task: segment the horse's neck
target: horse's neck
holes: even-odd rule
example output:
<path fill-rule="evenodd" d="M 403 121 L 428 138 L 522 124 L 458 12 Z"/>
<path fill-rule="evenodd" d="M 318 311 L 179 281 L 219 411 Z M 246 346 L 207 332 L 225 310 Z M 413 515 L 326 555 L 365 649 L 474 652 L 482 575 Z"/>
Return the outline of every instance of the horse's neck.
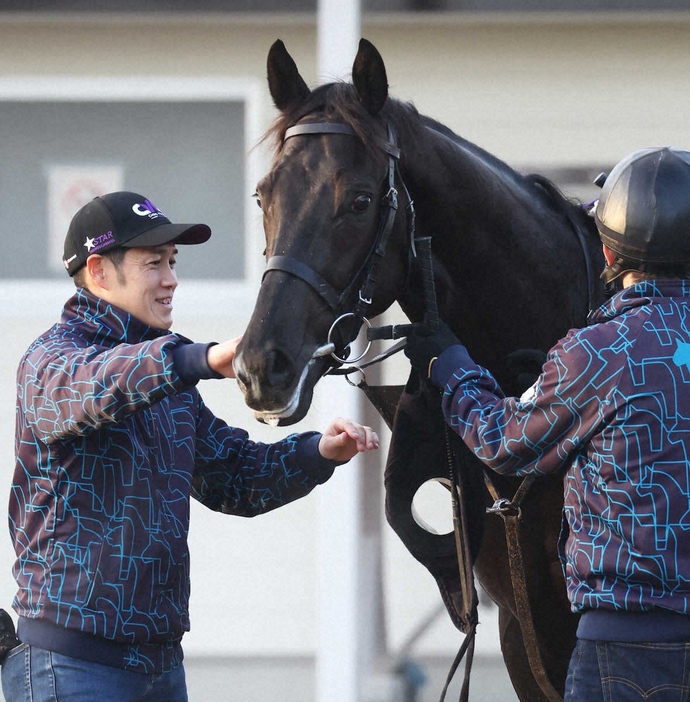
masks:
<path fill-rule="evenodd" d="M 451 277 L 455 277 L 458 266 L 462 267 L 464 261 L 474 267 L 480 262 L 486 262 L 496 255 L 508 239 L 512 239 L 511 246 L 519 245 L 529 252 L 536 219 L 552 215 L 535 211 L 536 194 L 527 190 L 524 179 L 502 162 L 470 143 L 448 132 L 441 131 L 432 124 L 424 124 L 413 136 L 414 149 L 408 142 L 403 150 L 402 174 L 416 207 L 418 236 L 432 236 L 439 265 L 451 265 Z"/>
<path fill-rule="evenodd" d="M 577 236 L 565 215 L 552 205 L 546 194 L 497 159 L 465 141 L 426 125 L 413 135 L 405 135 L 401 172 L 415 204 L 418 236 L 432 236 L 439 307 L 443 318 L 458 329 L 481 329 L 481 344 L 488 349 L 492 344 L 498 349 L 508 343 L 547 348 L 570 327 L 584 322 L 587 309 L 587 283 L 583 265 L 579 271 L 573 260 L 585 261 Z M 404 311 L 412 316 L 420 315 L 416 291 L 408 292 L 399 300 Z"/>

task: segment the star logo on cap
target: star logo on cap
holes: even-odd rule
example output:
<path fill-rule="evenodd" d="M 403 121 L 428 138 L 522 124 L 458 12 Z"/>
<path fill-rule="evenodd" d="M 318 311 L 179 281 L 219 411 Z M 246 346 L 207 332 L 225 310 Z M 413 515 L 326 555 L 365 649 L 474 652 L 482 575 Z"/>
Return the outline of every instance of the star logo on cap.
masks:
<path fill-rule="evenodd" d="M 86 237 L 86 240 L 84 245 L 87 249 L 90 252 L 94 246 L 94 239 L 92 238 Z"/>

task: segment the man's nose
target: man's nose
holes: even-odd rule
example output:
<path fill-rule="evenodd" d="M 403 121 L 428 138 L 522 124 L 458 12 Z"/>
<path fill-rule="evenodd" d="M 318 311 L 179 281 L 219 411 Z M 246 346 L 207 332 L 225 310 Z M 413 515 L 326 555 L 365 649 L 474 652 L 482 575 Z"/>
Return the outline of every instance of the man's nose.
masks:
<path fill-rule="evenodd" d="M 166 271 L 163 282 L 165 286 L 169 287 L 176 288 L 178 284 L 177 275 L 174 269 L 169 267 Z"/>

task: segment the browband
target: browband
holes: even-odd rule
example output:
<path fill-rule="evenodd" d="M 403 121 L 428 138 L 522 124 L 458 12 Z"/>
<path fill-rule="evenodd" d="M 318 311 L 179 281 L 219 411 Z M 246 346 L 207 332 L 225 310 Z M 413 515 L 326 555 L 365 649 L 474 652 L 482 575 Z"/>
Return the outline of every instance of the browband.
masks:
<path fill-rule="evenodd" d="M 343 134 L 353 136 L 357 136 L 355 131 L 349 125 L 342 123 L 319 122 L 317 123 L 304 123 L 295 125 L 287 129 L 284 136 L 284 141 L 293 136 L 320 134 Z M 391 156 L 397 160 L 400 156 L 400 149 L 393 144 L 383 139 L 376 139 L 380 148 Z"/>

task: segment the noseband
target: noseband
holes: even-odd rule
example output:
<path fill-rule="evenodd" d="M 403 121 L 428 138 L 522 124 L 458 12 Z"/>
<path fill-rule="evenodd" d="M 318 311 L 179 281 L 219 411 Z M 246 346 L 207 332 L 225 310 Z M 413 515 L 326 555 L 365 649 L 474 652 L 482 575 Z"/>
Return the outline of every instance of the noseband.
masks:
<path fill-rule="evenodd" d="M 272 271 L 281 271 L 300 279 L 312 288 L 337 316 L 330 329 L 326 343 L 315 351 L 313 358 L 330 355 L 340 364 L 345 363 L 345 359 L 335 354 L 336 347 L 331 338 L 339 324 L 349 319 L 353 328 L 342 352 L 343 356 L 363 323 L 371 327 L 367 314 L 372 303 L 379 263 L 385 253 L 398 209 L 398 191 L 395 186 L 396 163 L 400 156 L 400 149 L 396 146 L 393 129 L 388 124 L 388 141 L 380 138 L 376 143 L 388 156 L 387 179 L 387 191 L 381 199 L 377 232 L 372 246 L 364 262 L 347 287 L 340 294 L 316 271 L 305 263 L 289 255 L 280 255 L 269 258 L 263 277 Z M 296 124 L 285 131 L 284 141 L 296 136 L 309 135 L 337 134 L 358 137 L 353 128 L 343 123 L 317 123 Z M 410 222 L 410 245 L 414 256 L 414 206 L 405 185 L 400 181 L 407 197 Z M 351 311 L 345 311 L 345 303 L 354 296 L 357 290 L 357 299 Z M 361 359 L 368 351 L 369 345 L 358 358 L 346 361 L 352 363 Z"/>

